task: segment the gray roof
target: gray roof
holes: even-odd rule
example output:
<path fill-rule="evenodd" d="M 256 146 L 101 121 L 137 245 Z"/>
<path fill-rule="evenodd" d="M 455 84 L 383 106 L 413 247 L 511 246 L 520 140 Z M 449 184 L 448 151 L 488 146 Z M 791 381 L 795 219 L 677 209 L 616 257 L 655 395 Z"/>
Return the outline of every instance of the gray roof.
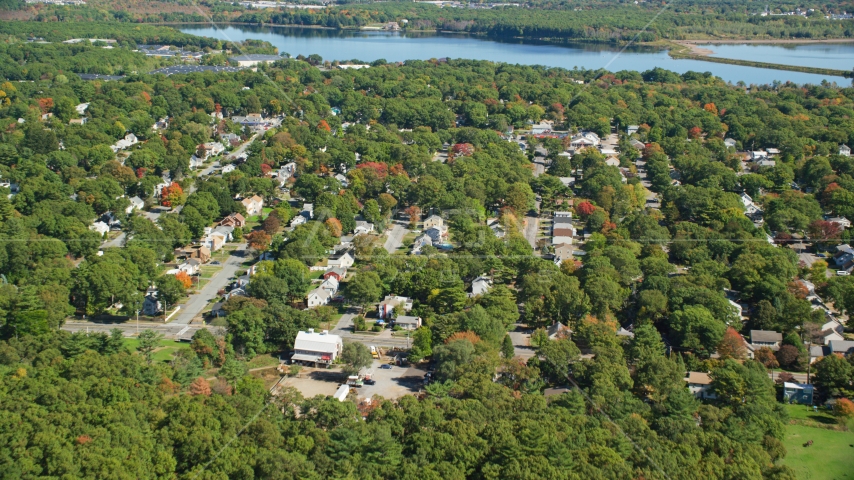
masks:
<path fill-rule="evenodd" d="M 755 330 L 751 330 L 750 333 L 751 338 L 751 342 L 769 342 L 773 343 L 778 342 L 782 342 L 783 337 L 781 333 L 775 331 Z"/>
<path fill-rule="evenodd" d="M 397 324 L 417 324 L 419 320 L 419 317 L 413 316 L 398 316 L 395 320 L 396 325 Z"/>
<path fill-rule="evenodd" d="M 809 348 L 809 353 L 810 357 L 816 358 L 825 356 L 830 353 L 830 348 L 826 346 L 814 345 Z"/>
<path fill-rule="evenodd" d="M 830 350 L 834 353 L 841 353 L 845 354 L 850 353 L 854 353 L 854 341 L 841 340 L 831 340 L 828 344 Z"/>

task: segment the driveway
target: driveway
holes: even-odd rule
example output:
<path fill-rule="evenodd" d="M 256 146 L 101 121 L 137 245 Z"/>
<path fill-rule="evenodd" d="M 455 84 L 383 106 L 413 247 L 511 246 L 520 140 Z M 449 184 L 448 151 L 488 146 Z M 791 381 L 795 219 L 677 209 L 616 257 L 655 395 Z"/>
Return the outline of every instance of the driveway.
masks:
<path fill-rule="evenodd" d="M 399 221 L 395 221 L 392 229 L 388 231 L 388 237 L 383 247 L 390 253 L 393 253 L 402 246 L 402 241 L 404 237 L 409 231 L 404 225 L 404 223 Z"/>
<path fill-rule="evenodd" d="M 115 238 L 111 240 L 104 242 L 101 246 L 102 249 L 107 248 L 116 248 L 123 247 L 126 236 L 126 232 L 120 232 L 120 234 Z"/>
<path fill-rule="evenodd" d="M 237 271 L 242 268 L 242 264 L 245 260 L 245 254 L 246 244 L 241 244 L 223 263 L 223 268 L 213 276 L 213 278 L 196 294 L 190 296 L 174 319 L 170 324 L 179 325 L 187 325 L 195 318 L 200 315 L 210 301 L 218 296 L 218 292 L 227 286 Z"/>

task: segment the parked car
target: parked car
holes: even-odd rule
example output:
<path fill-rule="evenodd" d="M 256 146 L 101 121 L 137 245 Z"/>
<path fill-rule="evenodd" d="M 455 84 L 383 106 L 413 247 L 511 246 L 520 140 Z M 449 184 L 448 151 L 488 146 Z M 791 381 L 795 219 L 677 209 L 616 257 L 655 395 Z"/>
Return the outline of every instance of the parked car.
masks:
<path fill-rule="evenodd" d="M 847 276 L 851 274 L 847 271 L 843 270 L 839 270 L 835 272 L 837 276 Z"/>
<path fill-rule="evenodd" d="M 392 369 L 392 365 L 388 364 L 384 364 L 379 367 L 382 369 Z"/>
<path fill-rule="evenodd" d="M 372 379 L 366 379 L 362 382 L 366 385 L 375 385 L 376 383 L 376 381 Z"/>
<path fill-rule="evenodd" d="M 827 256 L 826 254 L 822 253 L 817 253 L 815 256 L 819 258 L 826 258 Z"/>

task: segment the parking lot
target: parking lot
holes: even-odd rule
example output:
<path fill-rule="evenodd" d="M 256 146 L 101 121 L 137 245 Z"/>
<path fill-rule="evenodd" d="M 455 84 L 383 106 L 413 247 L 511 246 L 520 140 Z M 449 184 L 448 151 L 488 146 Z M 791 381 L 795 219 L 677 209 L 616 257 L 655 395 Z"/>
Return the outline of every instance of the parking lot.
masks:
<path fill-rule="evenodd" d="M 376 383 L 372 385 L 365 385 L 357 389 L 359 398 L 368 398 L 378 395 L 388 399 L 396 399 L 406 395 L 418 393 L 423 387 L 423 379 L 427 369 L 410 366 L 402 367 L 394 366 L 390 369 L 383 369 L 379 367 L 388 361 L 374 360 L 372 366 L 360 373 L 363 375 L 368 374 Z M 319 395 L 333 395 L 339 386 L 346 381 L 346 377 L 341 368 L 323 369 L 303 368 L 298 378 L 289 378 L 283 381 L 280 385 L 294 387 L 302 393 L 304 397 L 309 398 Z"/>

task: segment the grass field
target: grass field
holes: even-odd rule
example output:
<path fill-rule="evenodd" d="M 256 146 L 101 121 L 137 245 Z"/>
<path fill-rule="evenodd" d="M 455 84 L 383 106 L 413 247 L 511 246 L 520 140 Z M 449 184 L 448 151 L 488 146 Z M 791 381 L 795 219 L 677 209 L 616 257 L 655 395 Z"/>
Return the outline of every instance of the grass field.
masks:
<path fill-rule="evenodd" d="M 189 348 L 190 344 L 185 342 L 180 342 L 172 340 L 161 340 L 158 349 L 153 354 L 151 359 L 155 362 L 162 362 L 171 361 L 174 355 L 178 350 Z M 136 348 L 140 344 L 136 338 L 125 338 L 125 344 L 132 352 L 136 352 Z"/>
<path fill-rule="evenodd" d="M 809 406 L 796 404 L 787 404 L 785 407 L 790 418 L 791 419 L 801 421 L 817 422 L 823 424 L 837 424 L 836 419 L 831 411 L 825 408 L 819 408 L 816 410 Z"/>
<path fill-rule="evenodd" d="M 789 424 L 787 428 L 784 444 L 788 452 L 783 463 L 795 470 L 799 479 L 806 480 L 835 480 L 854 479 L 854 446 L 854 433 L 846 431 L 840 431 Z M 809 448 L 802 445 L 811 439 L 814 443 Z"/>

